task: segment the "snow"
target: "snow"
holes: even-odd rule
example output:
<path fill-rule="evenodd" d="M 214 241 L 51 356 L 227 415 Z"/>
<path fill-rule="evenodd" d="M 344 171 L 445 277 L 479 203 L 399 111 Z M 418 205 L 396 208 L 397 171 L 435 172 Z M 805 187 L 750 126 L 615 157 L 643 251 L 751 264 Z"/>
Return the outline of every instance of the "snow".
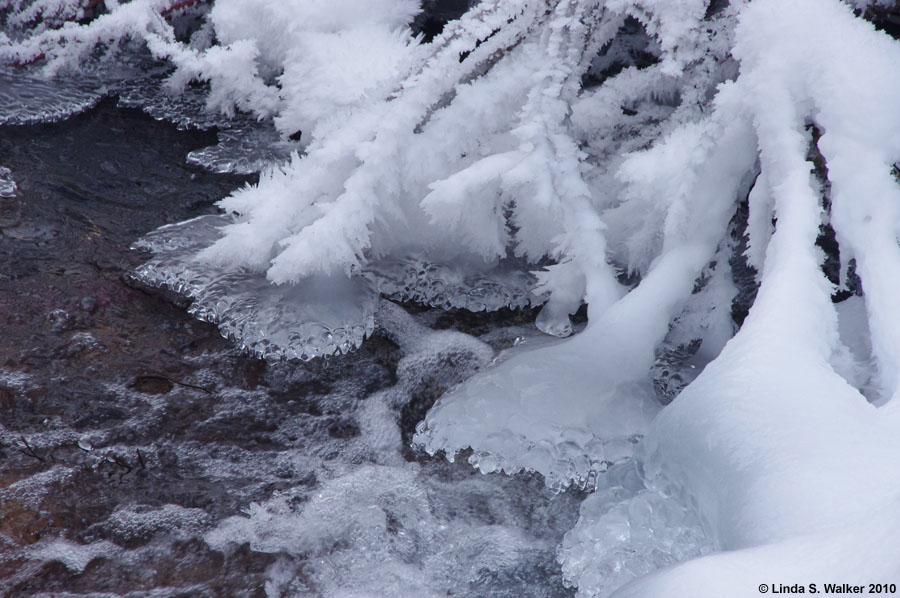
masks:
<path fill-rule="evenodd" d="M 692 595 L 755 595 L 760 581 L 838 581 L 863 584 L 876 579 L 894 582 L 900 574 L 892 547 L 883 543 L 898 523 L 890 511 L 898 494 L 896 426 L 830 365 L 834 353 L 843 349 L 837 312 L 830 301 L 831 288 L 820 272 L 814 243 L 821 218 L 819 200 L 805 161 L 804 110 L 819 119 L 831 140 L 847 134 L 867 136 L 868 154 L 883 152 L 879 169 L 855 162 L 876 181 L 888 175 L 890 162 L 897 158 L 895 123 L 878 111 L 861 124 L 856 100 L 841 97 L 848 87 L 829 80 L 831 73 L 855 71 L 858 76 L 876 76 L 899 58 L 894 47 L 836 4 L 794 2 L 778 22 L 768 18 L 777 3 L 756 2 L 743 13 L 736 53 L 742 60 L 742 76 L 735 85 L 738 98 L 753 111 L 762 165 L 778 222 L 766 252 L 759 293 L 747 321 L 714 362 L 655 420 L 645 439 L 641 459 L 648 484 L 692 502 L 723 553 L 683 564 L 626 587 L 618 596 L 680 596 L 689 590 Z M 874 233 L 864 240 L 854 224 L 841 218 L 842 178 L 851 176 L 831 167 L 840 154 L 822 141 L 833 183 L 834 227 L 854 247 L 878 240 Z M 873 289 L 866 288 L 866 308 L 871 312 L 895 261 L 883 245 L 878 255 L 886 271 L 870 274 Z M 895 186 L 856 192 L 853 213 L 865 215 L 865 202 L 889 207 Z M 857 354 L 865 353 L 865 341 L 853 336 L 844 323 L 844 336 Z M 859 316 L 860 305 L 840 308 L 845 320 Z M 827 60 L 812 53 L 811 47 L 829 53 Z M 838 64 L 836 71 L 814 68 L 823 64 Z M 783 30 L 806 33 L 785 38 Z M 779 39 L 801 48 L 778 46 Z"/>

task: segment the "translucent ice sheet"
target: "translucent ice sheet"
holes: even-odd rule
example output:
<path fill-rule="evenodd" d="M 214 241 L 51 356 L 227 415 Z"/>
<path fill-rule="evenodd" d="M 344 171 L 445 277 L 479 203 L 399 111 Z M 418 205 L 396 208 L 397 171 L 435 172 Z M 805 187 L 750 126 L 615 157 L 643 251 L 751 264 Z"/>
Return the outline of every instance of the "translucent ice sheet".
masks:
<path fill-rule="evenodd" d="M 534 284 L 534 278 L 523 264 L 501 262 L 495 265 L 443 262 L 434 262 L 422 254 L 414 254 L 401 259 L 381 260 L 369 265 L 368 271 L 375 281 L 380 292 L 392 299 L 400 301 L 411 301 L 446 309 L 459 308 L 474 312 L 493 311 L 504 308 L 520 309 L 539 302 L 530 290 Z"/>
<path fill-rule="evenodd" d="M 676 500 L 644 487 L 633 464 L 628 463 L 613 467 L 603 478 L 597 489 L 581 503 L 579 521 L 566 535 L 559 549 L 558 557 L 567 583 L 578 588 L 578 598 L 605 597 L 625 583 L 670 565 L 710 552 L 714 546 L 692 511 Z"/>
<path fill-rule="evenodd" d="M 300 144 L 289 140 L 283 140 L 271 123 L 257 123 L 249 120 L 218 132 L 218 144 L 190 152 L 187 157 L 187 162 L 217 173 L 250 174 L 256 173 L 273 164 L 288 160 L 291 153 L 301 149 Z"/>
<path fill-rule="evenodd" d="M 63 120 L 93 107 L 106 95 L 107 91 L 99 81 L 90 77 L 75 79 L 60 79 L 52 81 L 45 81 L 20 70 L 0 69 L 0 125 L 23 125 Z"/>
<path fill-rule="evenodd" d="M 139 242 L 136 246 L 154 251 L 155 257 L 134 272 L 134 277 L 146 284 L 170 289 L 193 300 L 188 311 L 197 317 L 217 324 L 223 335 L 240 344 L 241 348 L 268 360 L 291 359 L 307 360 L 316 357 L 343 353 L 357 348 L 374 327 L 375 297 L 364 280 L 324 276 L 309 277 L 296 285 L 273 286 L 262 274 L 250 271 L 217 269 L 194 261 L 195 252 L 218 238 L 218 228 L 226 220 L 220 216 L 204 216 L 183 223 L 162 227 Z"/>
<path fill-rule="evenodd" d="M 615 368 L 577 349 L 581 336 L 571 340 L 514 348 L 501 355 L 498 365 L 473 377 L 441 397 L 418 428 L 414 441 L 432 454 L 443 450 L 449 457 L 469 447 L 474 451 L 469 461 L 484 473 L 536 471 L 543 475 L 547 484 L 560 489 L 573 485 L 591 489 L 598 475 L 613 465 L 630 459 L 635 444 L 658 409 L 648 385 L 615 380 Z"/>
<path fill-rule="evenodd" d="M 261 123 L 247 114 L 226 115 L 207 109 L 206 97 L 209 90 L 201 85 L 191 85 L 180 91 L 166 87 L 166 79 L 171 69 L 154 62 L 142 53 L 131 53 L 115 64 L 100 63 L 83 68 L 76 76 L 62 76 L 49 80 L 41 77 L 38 68 L 0 68 L 0 125 L 23 125 L 61 121 L 92 108 L 105 97 L 115 96 L 120 107 L 141 110 L 153 118 L 171 123 L 181 129 L 219 130 L 219 144 L 191 152 L 188 156 L 188 162 L 218 173 L 252 174 L 272 164 L 287 160 L 291 152 L 301 149 L 300 143 L 282 139 L 270 121 Z"/>
<path fill-rule="evenodd" d="M 312 275 L 294 285 L 276 285 L 267 280 L 264 273 L 208 265 L 195 260 L 196 254 L 219 238 L 221 227 L 232 222 L 228 216 L 208 215 L 185 222 L 163 227 L 143 238 L 134 246 L 152 251 L 155 257 L 135 271 L 134 277 L 146 285 L 168 288 L 193 300 L 189 310 L 195 317 L 218 324 L 223 335 L 239 344 L 243 349 L 270 360 L 311 358 L 345 353 L 357 348 L 375 328 L 374 315 L 380 293 L 394 300 L 411 301 L 446 308 L 463 308 L 472 311 L 492 311 L 508 307 L 517 308 L 530 305 L 530 274 L 503 264 L 471 274 L 464 264 L 433 263 L 421 255 L 399 260 L 375 262 L 357 277 Z"/>

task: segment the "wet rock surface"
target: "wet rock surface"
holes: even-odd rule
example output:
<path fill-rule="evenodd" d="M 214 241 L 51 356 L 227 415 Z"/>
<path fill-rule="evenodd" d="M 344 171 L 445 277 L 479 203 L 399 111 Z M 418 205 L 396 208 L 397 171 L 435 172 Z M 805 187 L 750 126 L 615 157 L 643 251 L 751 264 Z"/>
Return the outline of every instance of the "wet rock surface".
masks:
<path fill-rule="evenodd" d="M 0 596 L 266 596 L 329 595 L 342 585 L 366 587 L 366 570 L 341 569 L 341 558 L 358 549 L 359 538 L 368 538 L 359 550 L 384 550 L 379 567 L 399 573 L 371 587 L 427 587 L 438 595 L 549 596 L 572 594 L 562 586 L 554 548 L 578 515 L 576 496 L 552 496 L 535 477 L 480 476 L 464 464 L 428 459 L 406 447 L 407 436 L 432 402 L 454 381 L 483 362 L 450 345 L 417 359 L 404 344 L 379 332 L 352 355 L 307 363 L 272 365 L 240 354 L 210 325 L 190 318 L 176 297 L 129 282 L 128 273 L 148 257 L 127 248 L 137 237 L 163 224 L 215 211 L 212 203 L 246 179 L 206 173 L 185 163 L 185 154 L 214 142 L 214 133 L 186 132 L 104 102 L 97 109 L 61 124 L 0 128 L 0 155 L 19 185 L 15 198 L 0 198 L 0 427 Z M 328 542 L 277 544 L 246 535 L 222 540 L 255 504 L 280 505 L 284 525 L 309 514 L 324 489 L 349 496 L 342 483 L 372 485 L 373 503 L 358 513 L 379 512 L 379 525 L 336 531 Z M 432 328 L 460 330 L 478 336 L 496 349 L 534 331 L 528 320 L 511 313 L 461 317 L 414 309 L 412 317 Z M 366 474 L 374 466 L 396 475 L 410 488 L 382 488 Z M 428 513 L 417 526 L 403 513 L 407 502 Z M 444 545 L 413 551 L 403 548 L 410 539 Z M 331 574 L 323 563 L 331 553 L 338 564 Z M 348 503 L 350 521 L 359 515 Z"/>

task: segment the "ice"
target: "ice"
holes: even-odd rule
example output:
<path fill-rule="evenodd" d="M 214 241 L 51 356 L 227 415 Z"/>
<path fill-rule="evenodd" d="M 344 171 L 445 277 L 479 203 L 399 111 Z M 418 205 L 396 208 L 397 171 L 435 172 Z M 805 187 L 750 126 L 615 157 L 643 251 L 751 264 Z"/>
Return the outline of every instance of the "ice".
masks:
<path fill-rule="evenodd" d="M 72 468 L 55 465 L 49 469 L 15 482 L 0 490 L 0 494 L 5 500 L 18 502 L 32 508 L 37 508 L 50 491 L 52 485 L 67 481 L 73 477 L 74 472 Z M 33 434 L 29 445 L 34 447 L 35 441 Z M 21 438 L 17 442 L 21 447 Z M 1 427 L 0 432 L 6 432 Z"/>
<path fill-rule="evenodd" d="M 512 494 L 488 482 L 459 480 L 450 484 L 425 475 L 421 465 L 410 463 L 394 467 L 364 465 L 348 472 L 337 472 L 304 498 L 283 492 L 264 503 L 253 504 L 244 516 L 231 517 L 205 535 L 206 542 L 225 553 L 246 542 L 253 550 L 283 555 L 278 566 L 269 570 L 268 595 L 320 595 L 324 597 L 391 596 L 414 598 L 453 595 L 473 598 L 486 595 L 504 596 L 504 576 L 529 579 L 542 564 L 550 547 L 533 534 L 546 534 L 557 516 L 553 504 L 514 490 Z M 519 518 L 516 501 L 531 498 L 547 520 L 528 529 Z M 563 594 L 562 587 L 555 591 L 537 579 L 517 587 L 520 596 L 550 596 Z"/>
<path fill-rule="evenodd" d="M 206 99 L 208 90 L 200 85 L 187 87 L 182 90 L 173 90 L 165 85 L 166 77 L 171 71 L 167 68 L 161 68 L 145 58 L 138 57 L 134 66 L 136 72 L 134 78 L 124 78 L 115 85 L 114 90 L 118 99 L 118 105 L 124 108 L 139 109 L 155 119 L 169 122 L 181 129 L 193 128 L 207 130 L 228 124 L 235 119 L 207 109 Z"/>
<path fill-rule="evenodd" d="M 397 259 L 385 259 L 372 262 L 366 267 L 366 271 L 373 279 L 379 291 L 386 296 L 397 301 L 410 301 L 445 309 L 465 309 L 472 312 L 493 311 L 506 308 L 518 309 L 542 302 L 531 291 L 535 283 L 534 277 L 529 273 L 527 264 L 511 261 L 505 261 L 495 264 L 486 264 L 480 261 L 435 261 L 420 253 Z"/>
<path fill-rule="evenodd" d="M 900 530 L 900 520 L 892 506 L 872 512 L 870 517 L 850 522 L 839 528 L 797 537 L 776 544 L 737 551 L 712 554 L 649 576 L 626 586 L 613 595 L 617 598 L 696 596 L 700 598 L 716 598 L 724 595 L 748 598 L 760 595 L 760 583 L 767 583 L 767 592 L 800 583 L 806 595 L 811 593 L 809 584 L 814 583 L 818 593 L 825 593 L 825 583 L 862 586 L 864 594 L 873 579 L 883 580 L 875 583 L 896 584 L 900 577 L 900 552 L 894 539 Z M 883 547 L 876 552 L 871 549 L 874 544 Z M 780 593 L 792 593 L 788 588 Z"/>
<path fill-rule="evenodd" d="M 699 375 L 707 364 L 716 358 L 735 331 L 731 305 L 737 294 L 729 261 L 737 249 L 732 241 L 720 248 L 710 265 L 706 268 L 696 282 L 695 287 L 682 312 L 673 319 L 666 337 L 656 350 L 656 359 L 651 370 L 654 390 L 659 401 L 664 404 L 670 403 L 689 384 Z"/>
<path fill-rule="evenodd" d="M 692 511 L 676 500 L 644 487 L 632 462 L 616 466 L 603 476 L 597 489 L 582 502 L 578 522 L 566 535 L 559 549 L 559 557 L 567 583 L 578 588 L 577 598 L 606 596 L 627 582 L 672 564 L 710 552 L 714 546 Z"/>
<path fill-rule="evenodd" d="M 299 358 L 303 360 L 355 350 L 374 329 L 374 314 L 380 294 L 394 300 L 411 301 L 447 309 L 462 308 L 472 311 L 493 311 L 504 308 L 522 308 L 540 300 L 529 292 L 533 278 L 516 263 L 470 267 L 468 263 L 434 262 L 419 253 L 404 259 L 375 261 L 358 276 L 312 274 L 296 284 L 273 285 L 263 274 L 244 269 L 205 264 L 196 258 L 197 252 L 221 237 L 220 229 L 232 222 L 227 216 L 209 215 L 179 224 L 165 226 L 144 237 L 135 247 L 154 252 L 154 257 L 134 272 L 135 279 L 152 286 L 168 288 L 193 300 L 189 311 L 198 318 L 218 324 L 224 336 L 236 341 L 243 349 L 270 360 Z"/>
<path fill-rule="evenodd" d="M 106 95 L 107 91 L 100 80 L 89 77 L 81 77 L 50 81 L 44 80 L 24 72 L 19 72 L 8 69 L 0 69 L 0 125 L 22 125 L 63 120 L 92 108 Z"/>
<path fill-rule="evenodd" d="M 141 244 L 156 254 L 135 277 L 189 296 L 192 314 L 218 324 L 225 335 L 270 362 L 347 353 L 379 326 L 403 351 L 396 385 L 373 394 L 338 424 L 359 433 L 344 448 L 354 466 L 325 464 L 318 487 L 276 495 L 207 535 L 209 543 L 226 551 L 243 542 L 280 556 L 270 567 L 267 593 L 430 594 L 477 590 L 484 577 L 473 561 L 512 575 L 546 546 L 505 525 L 449 526 L 393 426 L 404 411 L 431 409 L 414 440 L 432 454 L 463 455 L 483 473 L 537 472 L 550 487 L 594 490 L 560 553 L 568 581 L 587 597 L 620 590 L 622 596 L 755 595 L 762 575 L 897 578 L 896 504 L 900 362 L 898 190 L 892 168 L 900 158 L 898 45 L 835 0 L 669 1 L 481 2 L 428 45 L 408 34 L 417 3 L 218 1 L 210 13 L 207 46 L 179 43 L 157 5 L 137 1 L 111 7 L 108 19 L 62 29 L 46 51 L 61 61 L 103 41 L 133 35 L 176 66 L 174 83 L 195 82 L 178 101 L 162 92 L 166 68 L 105 88 L 68 80 L 56 91 L 29 76 L 5 86 L 8 124 L 52 119 L 80 111 L 106 93 L 180 126 L 221 127 L 219 145 L 192 153 L 188 160 L 218 172 L 263 172 L 260 180 L 219 203 L 226 213 L 159 229 Z M 487 345 L 453 332 L 425 333 L 379 298 L 479 311 L 548 302 L 536 325 L 554 336 L 573 333 L 569 315 L 586 301 L 590 323 L 569 341 L 519 344 L 495 359 Z M 747 264 L 759 271 L 760 292 L 749 316 L 733 339 L 732 215 L 747 197 Z M 833 306 L 815 242 L 827 225 L 834 231 L 843 262 L 856 264 L 865 294 Z M 807 151 L 817 143 L 827 180 L 812 181 Z M 36 58 L 35 44 L 4 39 L 3 49 Z M 604 79 L 586 93 L 582 77 L 592 62 Z M 227 415 L 250 419 L 259 396 Z M 259 128 L 233 112 L 241 109 L 267 120 Z M 66 312 L 50 312 L 59 332 L 69 324 Z M 632 56 L 642 48 L 650 53 L 646 69 Z M 324 462 L 334 458 L 330 445 L 315 454 Z M 615 60 L 636 64 L 612 75 Z M 616 34 L 636 19 L 641 30 Z M 250 451 L 230 449 L 238 464 Z M 284 140 L 305 133 L 301 146 Z M 642 485 L 621 471 L 643 474 Z"/>
<path fill-rule="evenodd" d="M 711 284 L 708 293 L 693 293 L 697 279 L 717 253 L 721 233 L 731 217 L 732 203 L 746 184 L 742 175 L 755 159 L 746 142 L 753 137 L 746 123 L 720 116 L 715 121 L 688 128 L 645 154 L 632 155 L 623 165 L 619 177 L 632 183 L 629 201 L 658 205 L 662 196 L 669 205 L 661 251 L 638 286 L 629 292 L 614 281 L 607 263 L 587 276 L 588 326 L 581 334 L 552 346 L 510 352 L 507 359 L 491 370 L 479 374 L 443 397 L 427 417 L 415 440 L 431 454 L 442 450 L 451 455 L 470 446 L 475 452 L 474 463 L 480 467 L 485 456 L 485 471 L 533 470 L 542 474 L 550 485 L 585 484 L 607 461 L 628 459 L 630 444 L 638 439 L 659 409 L 648 375 L 655 361 L 656 349 L 669 333 L 670 323 L 693 300 L 722 306 L 728 303 L 729 285 Z M 685 160 L 697 164 L 702 172 L 670 192 L 666 182 L 684 176 Z M 711 318 L 701 335 L 719 338 L 709 344 L 710 360 L 726 337 Z"/>
<path fill-rule="evenodd" d="M 783 59 L 797 48 L 772 48 L 780 30 L 767 19 L 775 3 L 758 3 L 748 7 L 738 33 L 744 76 L 736 82 L 742 94 L 732 97 L 755 110 L 761 162 L 778 222 L 766 249 L 759 292 L 746 322 L 717 358 L 660 414 L 644 438 L 640 459 L 649 485 L 692 506 L 719 549 L 729 551 L 685 563 L 626 586 L 617 596 L 682 596 L 755 595 L 760 581 L 865 583 L 865 579 L 900 581 L 896 544 L 888 539 L 897 529 L 896 502 L 900 489 L 896 457 L 900 448 L 891 401 L 879 410 L 859 390 L 867 385 L 866 368 L 854 371 L 877 343 L 877 322 L 893 327 L 883 319 L 896 265 L 895 239 L 869 254 L 882 233 L 878 211 L 892 209 L 897 186 L 885 186 L 891 160 L 876 162 L 865 182 L 855 176 L 869 167 L 856 163 L 829 143 L 820 142 L 832 182 L 832 223 L 846 248 L 871 258 L 869 276 L 862 275 L 866 305 L 853 298 L 835 306 L 831 300 L 832 286 L 822 274 L 816 242 L 823 216 L 819 191 L 811 179 L 803 117 L 787 93 L 809 94 L 799 105 L 814 105 L 830 139 L 867 136 L 872 150 L 897 155 L 896 138 L 886 136 L 878 121 L 892 116 L 872 106 L 864 125 L 856 121 L 857 103 L 841 96 L 847 88 L 842 84 L 796 89 L 778 78 L 794 72 Z M 871 32 L 840 5 L 805 2 L 794 5 L 789 17 L 818 32 L 842 30 L 844 35 L 827 39 L 852 44 L 832 58 L 860 76 L 872 76 L 873 70 L 852 68 L 860 58 L 870 67 L 882 60 L 882 51 L 898 55 L 886 38 L 867 37 Z M 882 403 L 897 392 L 890 384 L 895 348 L 890 340 L 882 345 L 879 367 Z M 804 69 L 807 52 L 796 52 L 794 69 Z M 873 333 L 872 346 L 865 341 L 864 310 Z M 849 190 L 856 189 L 853 212 L 849 210 Z M 838 52 L 822 38 L 819 47 Z M 831 156 L 840 159 L 841 168 L 833 169 Z M 806 21 L 814 8 L 819 22 Z M 811 38 L 789 37 L 787 44 Z"/>
<path fill-rule="evenodd" d="M 268 360 L 293 359 L 307 360 L 318 357 L 345 353 L 358 347 L 373 330 L 376 299 L 364 280 L 324 275 L 312 276 L 297 284 L 271 285 L 262 274 L 250 271 L 213 268 L 193 260 L 196 249 L 209 244 L 218 237 L 220 227 L 228 220 L 224 217 L 211 215 L 162 228 L 144 238 L 137 246 L 154 251 L 155 257 L 136 270 L 134 276 L 141 282 L 158 287 L 166 287 L 191 299 L 190 313 L 201 319 L 216 323 L 224 336 L 237 342 L 241 348 Z"/>
<path fill-rule="evenodd" d="M 18 188 L 10 169 L 0 166 L 0 198 L 8 198 L 15 197 Z"/>
<path fill-rule="evenodd" d="M 248 123 L 244 125 L 218 130 L 218 144 L 190 152 L 187 157 L 187 162 L 217 173 L 252 174 L 286 161 L 290 158 L 291 153 L 303 149 L 299 143 L 283 139 L 270 123 Z"/>
<path fill-rule="evenodd" d="M 841 343 L 831 357 L 832 366 L 848 383 L 856 388 L 871 401 L 877 401 L 879 397 L 877 382 L 877 370 L 873 356 L 868 319 L 864 297 L 853 296 L 835 305 L 838 317 L 838 330 Z"/>
<path fill-rule="evenodd" d="M 574 519 L 577 498 L 553 495 L 536 479 L 479 476 L 463 465 L 452 465 L 441 460 L 409 461 L 398 426 L 403 410 L 460 381 L 489 362 L 494 352 L 480 340 L 453 330 L 431 330 L 400 306 L 384 301 L 376 315 L 380 333 L 391 339 L 401 353 L 395 384 L 357 400 L 358 388 L 341 385 L 345 376 L 335 371 L 335 391 L 307 399 L 358 425 L 359 435 L 343 438 L 329 435 L 318 425 L 315 437 L 296 424 L 314 425 L 319 418 L 303 415 L 279 423 L 277 436 L 293 435 L 295 450 L 273 454 L 222 446 L 206 468 L 220 479 L 243 479 L 249 462 L 267 470 L 289 468 L 315 481 L 274 493 L 267 500 L 255 502 L 240 515 L 226 519 L 204 534 L 207 544 L 227 556 L 246 549 L 272 554 L 276 559 L 265 574 L 268 596 L 433 596 L 553 598 L 572 595 L 560 583 L 554 548 Z M 258 418 L 272 406 L 270 393 L 224 395 L 232 410 L 223 410 L 212 418 Z M 280 386 L 301 388 L 317 380 L 313 373 L 316 362 L 298 367 L 283 364 L 271 367 L 268 375 L 285 378 Z M 351 379 L 359 375 L 359 366 L 350 361 Z M 343 359 L 355 360 L 360 353 Z"/>
<path fill-rule="evenodd" d="M 90 562 L 99 558 L 108 558 L 120 550 L 114 543 L 106 541 L 101 541 L 88 544 L 79 544 L 60 538 L 56 538 L 40 544 L 29 551 L 31 557 L 45 561 L 54 561 L 63 563 L 67 568 L 76 573 L 82 573 Z"/>
<path fill-rule="evenodd" d="M 104 522 L 91 528 L 92 533 L 100 531 L 120 544 L 127 544 L 145 541 L 156 534 L 163 533 L 184 540 L 194 537 L 203 531 L 209 526 L 211 518 L 204 510 L 196 508 L 186 508 L 172 504 L 157 506 L 137 504 L 119 505 Z"/>
<path fill-rule="evenodd" d="M 548 485 L 563 487 L 573 484 L 585 487 L 593 477 L 611 464 L 629 459 L 634 442 L 643 432 L 658 408 L 647 385 L 625 380 L 607 385 L 609 370 L 574 347 L 579 336 L 547 346 L 513 348 L 500 356 L 498 364 L 464 383 L 440 399 L 417 430 L 415 441 L 432 454 L 444 450 L 451 457 L 463 448 L 475 449 L 470 462 L 486 474 L 502 470 L 508 473 L 524 470 L 540 472 Z M 549 378 L 548 371 L 556 372 Z"/>
<path fill-rule="evenodd" d="M 256 119 L 243 115 L 225 115 L 207 108 L 208 87 L 198 84 L 177 91 L 166 84 L 172 69 L 156 62 L 144 51 L 129 49 L 118 62 L 99 62 L 85 66 L 77 75 L 63 75 L 50 79 L 34 66 L 13 69 L 0 67 L 0 124 L 21 125 L 61 121 L 91 109 L 103 98 L 115 96 L 120 107 L 138 109 L 158 120 L 165 120 L 182 129 L 191 128 L 205 130 L 221 127 L 232 127 L 237 133 L 232 133 L 232 137 L 252 139 L 264 134 L 253 129 Z M 240 156 L 254 150 L 252 142 L 247 148 L 248 141 L 239 141 Z"/>

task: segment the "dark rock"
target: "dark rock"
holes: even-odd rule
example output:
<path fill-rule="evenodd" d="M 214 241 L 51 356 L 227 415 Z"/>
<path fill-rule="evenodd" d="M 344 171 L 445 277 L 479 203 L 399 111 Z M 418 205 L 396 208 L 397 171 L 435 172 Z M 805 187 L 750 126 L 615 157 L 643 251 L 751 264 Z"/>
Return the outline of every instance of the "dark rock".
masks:
<path fill-rule="evenodd" d="M 170 380 L 161 376 L 149 375 L 143 375 L 135 378 L 128 386 L 130 388 L 145 394 L 165 394 L 170 392 L 174 387 L 174 383 Z"/>

